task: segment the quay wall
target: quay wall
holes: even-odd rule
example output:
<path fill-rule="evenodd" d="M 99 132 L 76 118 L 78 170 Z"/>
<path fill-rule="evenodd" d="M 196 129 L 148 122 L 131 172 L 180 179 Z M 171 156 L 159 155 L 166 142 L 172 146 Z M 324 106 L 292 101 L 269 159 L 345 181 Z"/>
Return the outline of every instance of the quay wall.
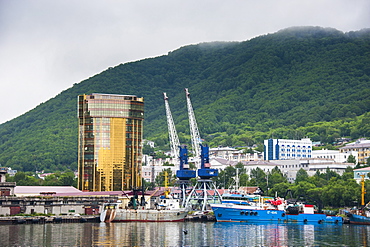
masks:
<path fill-rule="evenodd" d="M 0 197 L 0 216 L 9 216 L 22 214 L 26 214 L 30 215 L 35 214 L 50 214 L 58 216 L 63 215 L 73 215 L 77 214 L 82 215 L 99 215 L 102 209 L 104 202 L 113 200 L 117 200 L 117 197 L 109 196 L 98 196 L 94 197 L 90 196 L 82 196 L 76 197 L 72 196 L 68 197 L 44 196 L 25 197 L 6 196 L 4 197 Z"/>
<path fill-rule="evenodd" d="M 96 222 L 100 222 L 100 220 L 99 216 L 83 215 L 85 216 L 64 216 L 60 217 L 56 216 L 20 216 L 4 217 L 0 217 L 0 225 L 9 224 L 42 224 L 51 223 L 55 224 L 62 223 L 75 223 Z"/>

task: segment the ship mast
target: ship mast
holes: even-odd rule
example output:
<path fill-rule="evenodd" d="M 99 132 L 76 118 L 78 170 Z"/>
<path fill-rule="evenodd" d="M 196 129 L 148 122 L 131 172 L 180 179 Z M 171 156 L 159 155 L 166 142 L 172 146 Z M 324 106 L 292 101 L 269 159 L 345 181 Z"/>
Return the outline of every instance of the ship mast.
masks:
<path fill-rule="evenodd" d="M 361 182 L 362 187 L 361 192 L 361 204 L 362 208 L 364 207 L 365 203 L 365 193 L 366 195 L 365 187 L 365 178 L 364 180 L 365 175 L 359 175 L 362 177 Z"/>

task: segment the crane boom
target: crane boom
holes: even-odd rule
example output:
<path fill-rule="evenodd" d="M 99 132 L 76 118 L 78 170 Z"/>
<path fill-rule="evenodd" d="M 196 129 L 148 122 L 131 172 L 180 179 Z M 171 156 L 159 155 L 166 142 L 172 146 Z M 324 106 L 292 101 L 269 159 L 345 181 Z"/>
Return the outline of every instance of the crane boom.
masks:
<path fill-rule="evenodd" d="M 201 152 L 200 151 L 200 147 L 201 141 L 199 132 L 195 117 L 191 102 L 190 98 L 190 94 L 188 90 L 188 88 L 185 88 L 187 103 L 187 104 L 189 119 L 190 130 L 192 145 L 193 152 L 195 157 L 199 157 Z"/>
<path fill-rule="evenodd" d="M 168 126 L 169 136 L 171 151 L 171 157 L 176 158 L 178 158 L 179 154 L 179 150 L 180 144 L 176 129 L 174 123 L 171 112 L 170 107 L 168 102 L 168 98 L 165 92 L 163 93 L 164 97 L 166 111 L 167 121 Z"/>

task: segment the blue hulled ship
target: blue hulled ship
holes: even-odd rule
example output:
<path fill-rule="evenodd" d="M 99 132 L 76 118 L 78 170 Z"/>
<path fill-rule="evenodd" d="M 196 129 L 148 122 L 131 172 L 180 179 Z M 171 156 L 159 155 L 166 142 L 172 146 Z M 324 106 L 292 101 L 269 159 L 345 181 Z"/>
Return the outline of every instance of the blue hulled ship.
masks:
<path fill-rule="evenodd" d="M 266 197 L 259 195 L 226 194 L 225 194 L 222 197 L 222 203 L 216 204 L 211 204 L 216 220 L 220 222 L 261 222 L 302 223 L 343 223 L 343 218 L 339 216 L 333 216 L 315 212 L 314 206 L 312 205 L 301 203 L 291 203 L 281 198 Z"/>

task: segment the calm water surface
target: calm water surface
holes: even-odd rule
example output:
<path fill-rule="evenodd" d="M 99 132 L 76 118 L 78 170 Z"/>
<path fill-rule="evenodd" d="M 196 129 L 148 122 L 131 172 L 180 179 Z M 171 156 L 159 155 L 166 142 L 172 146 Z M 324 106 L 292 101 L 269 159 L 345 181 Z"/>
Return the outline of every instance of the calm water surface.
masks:
<path fill-rule="evenodd" d="M 370 226 L 318 224 L 261 224 L 208 222 L 206 223 L 192 222 L 170 223 L 154 223 L 74 223 L 52 224 L 6 225 L 0 225 L 0 246 L 370 246 Z"/>

